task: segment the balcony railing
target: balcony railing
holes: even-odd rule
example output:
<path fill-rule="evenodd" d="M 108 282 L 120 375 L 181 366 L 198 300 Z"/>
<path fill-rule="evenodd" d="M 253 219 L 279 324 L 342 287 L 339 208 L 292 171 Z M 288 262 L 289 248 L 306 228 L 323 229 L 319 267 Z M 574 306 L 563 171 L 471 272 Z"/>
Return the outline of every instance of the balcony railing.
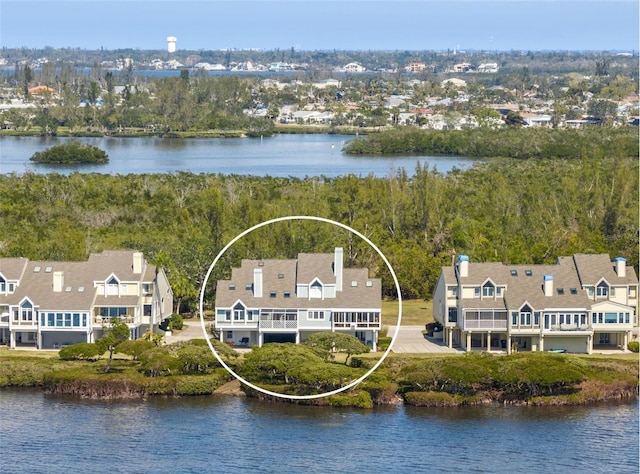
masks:
<path fill-rule="evenodd" d="M 372 322 L 363 321 L 359 322 L 334 322 L 334 328 L 371 328 L 378 329 L 381 327 L 380 322 Z"/>
<path fill-rule="evenodd" d="M 108 324 L 112 318 L 111 317 L 95 316 L 94 319 L 94 323 L 99 325 Z M 118 317 L 127 324 L 131 324 L 134 323 L 135 318 L 133 316 L 126 315 Z"/>
<path fill-rule="evenodd" d="M 570 324 L 564 323 L 557 325 L 552 325 L 548 328 L 545 328 L 545 331 L 559 332 L 562 331 L 592 331 L 592 326 L 587 324 L 583 325 L 578 325 L 574 323 Z"/>
<path fill-rule="evenodd" d="M 463 330 L 472 329 L 490 329 L 507 330 L 507 320 L 465 320 L 463 324 Z"/>
<path fill-rule="evenodd" d="M 298 325 L 298 320 L 271 320 L 267 319 L 265 320 L 260 320 L 259 325 L 259 329 L 297 329 Z"/>

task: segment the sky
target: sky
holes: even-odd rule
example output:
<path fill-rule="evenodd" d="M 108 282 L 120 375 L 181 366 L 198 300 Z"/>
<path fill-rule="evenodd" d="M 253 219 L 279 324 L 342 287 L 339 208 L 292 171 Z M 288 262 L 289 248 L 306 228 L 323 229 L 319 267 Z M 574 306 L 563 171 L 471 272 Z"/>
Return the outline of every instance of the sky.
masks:
<path fill-rule="evenodd" d="M 227 0 L 170 0 L 0 0 L 0 43 L 1 47 L 108 49 L 148 49 L 167 50 L 166 36 L 176 36 L 178 50 L 258 49 L 335 50 L 528 50 L 590 50 L 635 51 L 639 49 L 639 0 L 385 0 Z"/>

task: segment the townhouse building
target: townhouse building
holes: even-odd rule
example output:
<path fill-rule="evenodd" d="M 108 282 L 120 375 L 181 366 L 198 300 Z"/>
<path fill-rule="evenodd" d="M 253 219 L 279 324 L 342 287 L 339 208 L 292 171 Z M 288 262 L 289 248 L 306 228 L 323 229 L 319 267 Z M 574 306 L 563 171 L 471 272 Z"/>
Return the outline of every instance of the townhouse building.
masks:
<path fill-rule="evenodd" d="M 149 330 L 155 331 L 161 321 L 172 314 L 173 296 L 167 277 L 162 269 L 148 263 L 141 252 L 109 250 L 93 254 L 84 262 L 31 261 L 25 258 L 0 258 L 0 342 L 12 348 L 29 347 L 40 349 L 57 349 L 63 346 L 81 342 L 94 342 L 103 335 L 104 326 L 115 316 L 124 320 L 131 330 L 131 338 L 136 339 Z"/>
<path fill-rule="evenodd" d="M 638 328 L 638 278 L 633 267 L 626 265 L 626 259 L 617 256 L 612 262 L 607 254 L 576 254 L 569 257 L 559 257 L 553 265 L 512 265 L 499 263 L 471 262 L 467 255 L 460 255 L 455 265 L 442 268 L 434 293 L 433 312 L 435 320 L 442 324 L 444 342 L 450 347 L 457 345 L 469 351 L 473 349 L 507 351 L 549 351 L 587 353 L 600 349 L 624 350 Z"/>
<path fill-rule="evenodd" d="M 322 254 L 302 253 L 294 259 L 242 260 L 240 268 L 233 268 L 231 279 L 217 281 L 215 308 L 215 326 L 220 332 L 220 340 L 239 346 L 261 345 L 271 342 L 285 342 L 298 343 L 305 340 L 310 333 L 325 331 L 339 331 L 354 336 L 375 350 L 381 323 L 381 280 L 369 277 L 367 268 L 343 268 L 343 248 L 337 247 L 333 253 Z"/>

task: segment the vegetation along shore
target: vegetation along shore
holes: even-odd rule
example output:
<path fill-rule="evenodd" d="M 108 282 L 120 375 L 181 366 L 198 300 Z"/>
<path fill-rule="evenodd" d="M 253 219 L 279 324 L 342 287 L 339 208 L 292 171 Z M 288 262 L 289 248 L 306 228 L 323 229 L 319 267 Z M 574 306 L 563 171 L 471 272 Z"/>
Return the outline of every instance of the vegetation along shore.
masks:
<path fill-rule="evenodd" d="M 392 354 L 364 382 L 349 390 L 333 396 L 299 402 L 307 404 L 370 408 L 375 405 L 403 403 L 418 406 L 456 406 L 494 403 L 540 405 L 570 405 L 612 400 L 634 400 L 638 394 L 638 354 L 607 356 L 540 353 L 520 353 L 507 356 L 477 353 L 463 355 L 423 354 Z M 226 389 L 226 384 L 233 379 L 215 358 L 204 340 L 195 340 L 159 347 L 145 340 L 123 342 L 107 372 L 108 356 L 100 357 L 86 344 L 79 344 L 54 352 L 0 351 L 0 387 L 38 387 L 50 394 L 60 394 L 99 399 L 146 398 L 150 396 L 177 396 L 210 395 L 219 390 L 264 399 L 276 399 L 242 385 L 241 392 Z M 229 347 L 216 342 L 217 349 L 227 364 L 252 383 L 277 393 L 304 395 L 334 390 L 359 377 L 374 364 L 382 353 L 353 355 L 346 361 L 346 352 L 329 353 L 309 344 L 296 345 L 270 344 L 242 355 Z"/>

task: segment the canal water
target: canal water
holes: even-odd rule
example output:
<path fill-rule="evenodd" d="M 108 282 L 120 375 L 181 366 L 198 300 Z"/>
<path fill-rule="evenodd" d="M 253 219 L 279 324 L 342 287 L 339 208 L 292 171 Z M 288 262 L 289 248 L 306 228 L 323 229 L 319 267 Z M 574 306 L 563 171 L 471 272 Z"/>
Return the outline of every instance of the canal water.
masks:
<path fill-rule="evenodd" d="M 466 169 L 478 160 L 461 157 L 437 157 L 418 155 L 384 156 L 350 156 L 342 152 L 345 143 L 355 137 L 350 135 L 294 134 L 260 138 L 191 139 L 133 138 L 79 138 L 81 142 L 96 146 L 107 152 L 110 162 L 103 165 L 79 165 L 71 166 L 39 164 L 29 161 L 33 154 L 69 140 L 65 138 L 15 137 L 0 137 L 0 174 L 32 172 L 39 173 L 54 172 L 68 174 L 75 171 L 104 173 L 113 175 L 178 172 L 235 174 L 244 175 L 303 178 L 307 176 L 321 176 L 334 177 L 347 174 L 385 176 L 402 168 L 412 176 L 418 163 L 446 174 L 454 168 Z"/>
<path fill-rule="evenodd" d="M 177 399 L 151 398 L 146 401 L 91 401 L 68 397 L 47 396 L 37 390 L 0 390 L 0 444 L 2 451 L 2 472 L 57 473 L 69 472 L 154 473 L 183 472 L 187 473 L 234 472 L 285 473 L 421 473 L 425 472 L 486 473 L 638 473 L 638 403 L 622 403 L 576 407 L 509 407 L 499 406 L 435 409 L 397 406 L 365 410 L 300 406 L 225 396 L 198 397 Z"/>

